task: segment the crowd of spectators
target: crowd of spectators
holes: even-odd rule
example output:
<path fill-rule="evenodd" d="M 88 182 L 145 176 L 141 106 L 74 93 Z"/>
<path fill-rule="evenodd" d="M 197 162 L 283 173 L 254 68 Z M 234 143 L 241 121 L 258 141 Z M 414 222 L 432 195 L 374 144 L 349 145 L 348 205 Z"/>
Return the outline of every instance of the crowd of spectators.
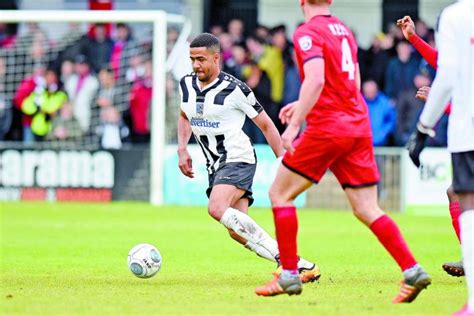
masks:
<path fill-rule="evenodd" d="M 359 48 L 358 58 L 363 86 L 362 92 L 367 102 L 373 131 L 374 146 L 404 146 L 414 129 L 424 103 L 414 97 L 419 88 L 430 85 L 435 75 L 435 70 L 431 68 L 403 37 L 402 32 L 393 24 L 388 27 L 388 32 L 375 34 L 369 49 Z M 293 45 L 283 24 L 271 28 L 261 25 L 252 33 L 245 36 L 244 24 L 239 20 L 231 20 L 227 26 L 214 26 L 209 30 L 220 39 L 222 47 L 223 69 L 247 83 L 253 90 L 280 131 L 284 130 L 277 117 L 281 107 L 297 99 L 300 85 L 299 75 L 295 62 Z M 429 141 L 431 146 L 446 146 L 447 112 L 438 125 L 436 138 Z M 416 21 L 418 35 L 434 47 L 434 32 L 422 21 Z M 248 121 L 245 127 L 246 131 L 256 143 L 264 142 L 263 134 Z"/>
<path fill-rule="evenodd" d="M 131 28 L 122 22 L 116 25 L 102 24 L 91 25 L 86 33 L 80 31 L 77 25 L 71 24 L 65 38 L 55 41 L 50 40 L 46 32 L 31 22 L 25 35 L 17 36 L 8 25 L 0 23 L 0 140 L 20 140 L 29 144 L 42 141 L 75 141 L 89 137 L 105 148 L 120 148 L 123 142 L 149 143 L 153 73 L 150 42 L 140 42 L 134 39 Z M 386 33 L 375 34 L 369 49 L 359 48 L 358 58 L 363 85 L 362 92 L 367 102 L 376 146 L 404 146 L 414 128 L 424 103 L 414 97 L 418 88 L 431 85 L 435 72 L 410 45 L 396 26 L 392 24 Z M 226 25 L 214 25 L 209 31 L 219 37 L 222 48 L 222 69 L 249 85 L 281 133 L 285 128 L 277 118 L 282 106 L 296 100 L 301 86 L 292 43 L 283 24 L 271 28 L 260 25 L 250 33 L 240 19 L 233 19 Z M 168 141 L 175 141 L 176 116 L 179 111 L 178 80 L 183 71 L 191 69 L 186 47 L 181 48 L 182 53 L 175 64 L 177 68 L 168 72 L 166 86 L 168 114 L 167 125 Z M 439 125 L 437 136 L 430 144 L 436 146 L 446 146 L 447 111 Z M 422 21 L 416 21 L 417 33 L 430 44 L 434 46 L 434 32 Z M 265 138 L 252 122 L 246 121 L 244 129 L 255 143 L 265 143 Z M 178 32 L 169 28 L 168 39 L 170 49 L 177 42 Z"/>
<path fill-rule="evenodd" d="M 75 24 L 71 24 L 63 38 L 53 39 L 37 23 L 29 23 L 23 35 L 0 33 L 0 77 L 0 140 L 22 141 L 29 145 L 40 142 L 69 142 L 75 144 L 97 144 L 106 149 L 119 149 L 123 142 L 148 142 L 150 133 L 150 116 L 152 71 L 151 62 L 151 46 L 149 42 L 137 42 L 132 35 L 132 29 L 126 24 L 93 24 L 85 31 Z M 0 31 L 10 29 L 0 24 Z"/>

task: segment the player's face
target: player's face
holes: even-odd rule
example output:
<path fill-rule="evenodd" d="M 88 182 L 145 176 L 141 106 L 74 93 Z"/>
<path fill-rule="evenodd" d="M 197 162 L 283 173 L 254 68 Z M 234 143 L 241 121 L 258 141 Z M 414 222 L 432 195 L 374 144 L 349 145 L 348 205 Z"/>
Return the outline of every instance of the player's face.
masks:
<path fill-rule="evenodd" d="M 190 49 L 190 56 L 192 63 L 193 70 L 196 74 L 198 78 L 201 82 L 206 82 L 210 80 L 214 76 L 218 70 L 219 60 L 219 53 L 205 47 L 196 47 Z"/>

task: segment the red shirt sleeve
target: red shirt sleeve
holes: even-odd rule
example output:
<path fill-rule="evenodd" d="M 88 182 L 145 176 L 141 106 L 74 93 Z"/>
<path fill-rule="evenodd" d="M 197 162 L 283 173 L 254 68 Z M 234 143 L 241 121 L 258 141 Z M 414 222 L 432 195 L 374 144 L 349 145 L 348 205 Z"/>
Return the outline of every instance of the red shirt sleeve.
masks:
<path fill-rule="evenodd" d="M 435 69 L 437 69 L 437 60 L 438 54 L 437 50 L 433 48 L 416 34 L 414 34 L 409 40 L 410 42 L 415 48 L 430 65 Z M 445 113 L 449 115 L 451 112 L 451 103 L 449 103 L 445 109 Z"/>
<path fill-rule="evenodd" d="M 293 39 L 296 52 L 299 57 L 299 59 L 303 64 L 310 60 L 314 58 L 324 58 L 323 50 L 323 46 L 319 39 L 319 38 L 301 26 L 294 34 Z"/>
<path fill-rule="evenodd" d="M 422 56 L 433 68 L 437 69 L 437 60 L 438 54 L 437 50 L 433 48 L 416 34 L 414 34 L 414 35 L 410 37 L 409 41 Z"/>

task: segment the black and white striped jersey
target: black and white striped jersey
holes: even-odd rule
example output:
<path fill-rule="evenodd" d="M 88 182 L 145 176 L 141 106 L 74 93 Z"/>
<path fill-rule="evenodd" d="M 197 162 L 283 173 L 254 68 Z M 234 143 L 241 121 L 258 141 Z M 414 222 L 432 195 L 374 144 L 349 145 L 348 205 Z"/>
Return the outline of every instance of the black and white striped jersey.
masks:
<path fill-rule="evenodd" d="M 245 83 L 222 71 L 214 81 L 202 89 L 199 85 L 197 76 L 193 74 L 183 77 L 180 82 L 181 104 L 181 109 L 189 120 L 193 133 L 206 158 L 208 171 L 211 175 L 223 164 L 227 162 L 243 162 L 252 164 L 256 163 L 254 148 L 250 140 L 242 129 L 246 116 L 252 119 L 264 110 L 250 88 Z"/>

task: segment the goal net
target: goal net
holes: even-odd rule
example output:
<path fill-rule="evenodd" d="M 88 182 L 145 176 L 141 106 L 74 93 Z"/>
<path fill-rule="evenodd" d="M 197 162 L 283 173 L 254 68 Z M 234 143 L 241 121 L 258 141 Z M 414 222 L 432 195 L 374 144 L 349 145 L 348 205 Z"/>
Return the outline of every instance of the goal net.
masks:
<path fill-rule="evenodd" d="M 162 204 L 162 177 L 163 161 L 159 154 L 163 153 L 166 140 L 173 141 L 176 134 L 174 124 L 166 124 L 176 121 L 177 101 L 177 78 L 190 70 L 188 66 L 180 60 L 187 37 L 190 31 L 190 25 L 183 16 L 168 14 L 162 11 L 0 11 L 0 20 L 16 30 L 2 39 L 0 53 L 0 140 L 8 140 L 1 146 L 0 159 L 0 188 L 9 188 L 8 176 L 14 178 L 14 172 L 8 173 L 4 157 L 14 157 L 11 151 L 15 148 L 21 150 L 20 159 L 24 159 L 24 150 L 39 150 L 38 162 L 32 166 L 32 178 L 38 177 L 44 151 L 90 151 L 104 150 L 111 152 L 126 148 L 143 148 L 151 156 L 146 159 L 144 175 L 129 186 L 142 189 L 154 204 Z M 46 172 L 53 179 L 64 179 L 44 185 L 45 195 L 56 185 L 81 187 L 80 183 L 66 183 L 62 174 L 68 170 Z M 12 179 L 14 187 L 29 185 L 36 189 L 45 180 L 15 183 Z M 134 175 L 115 168 L 113 174 L 122 173 L 125 178 Z M 59 167 L 62 157 L 59 152 L 57 157 L 53 159 Z M 84 174 L 81 170 L 91 169 L 86 167 L 80 167 L 76 178 Z M 115 159 L 115 164 L 127 160 L 121 156 Z M 125 162 L 119 169 L 128 169 Z M 21 177 L 31 177 L 23 171 Z M 90 177 L 94 177 L 93 172 L 86 172 Z"/>

